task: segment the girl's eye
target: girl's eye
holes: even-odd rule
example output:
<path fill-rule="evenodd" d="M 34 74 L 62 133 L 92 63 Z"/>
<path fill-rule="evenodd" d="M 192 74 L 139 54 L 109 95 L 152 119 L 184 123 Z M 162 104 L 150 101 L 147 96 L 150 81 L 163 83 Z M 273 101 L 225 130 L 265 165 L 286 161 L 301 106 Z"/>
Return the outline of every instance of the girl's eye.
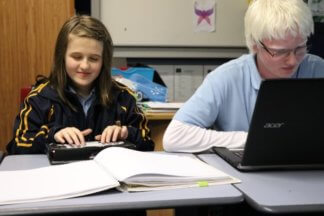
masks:
<path fill-rule="evenodd" d="M 98 58 L 90 58 L 89 60 L 93 62 L 99 61 L 98 60 Z"/>
<path fill-rule="evenodd" d="M 82 59 L 82 57 L 80 56 L 72 56 L 73 59 L 78 60 Z"/>

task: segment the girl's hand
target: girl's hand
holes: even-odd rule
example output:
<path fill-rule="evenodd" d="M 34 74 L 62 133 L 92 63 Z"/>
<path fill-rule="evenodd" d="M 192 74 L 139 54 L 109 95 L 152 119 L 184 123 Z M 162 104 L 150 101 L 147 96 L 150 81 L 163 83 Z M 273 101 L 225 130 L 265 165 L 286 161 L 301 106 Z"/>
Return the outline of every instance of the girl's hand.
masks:
<path fill-rule="evenodd" d="M 73 145 L 73 144 L 78 146 L 83 145 L 85 145 L 85 139 L 84 137 L 88 135 L 92 132 L 92 129 L 88 129 L 81 131 L 78 129 L 74 127 L 69 127 L 59 130 L 56 134 L 55 132 L 54 138 L 56 142 L 61 143 L 67 143 L 71 145 Z"/>
<path fill-rule="evenodd" d="M 118 140 L 125 140 L 128 136 L 128 130 L 126 126 L 113 125 L 111 126 L 107 126 L 104 130 L 101 135 L 97 135 L 95 138 L 96 140 L 101 142 L 102 143 L 116 142 Z"/>

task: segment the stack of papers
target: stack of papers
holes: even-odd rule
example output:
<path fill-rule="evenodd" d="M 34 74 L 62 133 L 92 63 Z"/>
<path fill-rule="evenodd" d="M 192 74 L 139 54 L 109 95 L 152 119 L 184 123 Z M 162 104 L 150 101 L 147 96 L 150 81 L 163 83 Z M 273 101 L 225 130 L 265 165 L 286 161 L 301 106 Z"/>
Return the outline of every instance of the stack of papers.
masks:
<path fill-rule="evenodd" d="M 176 102 L 170 103 L 158 102 L 154 102 L 151 101 L 142 103 L 142 104 L 146 112 L 176 112 L 183 104 L 184 103 Z"/>

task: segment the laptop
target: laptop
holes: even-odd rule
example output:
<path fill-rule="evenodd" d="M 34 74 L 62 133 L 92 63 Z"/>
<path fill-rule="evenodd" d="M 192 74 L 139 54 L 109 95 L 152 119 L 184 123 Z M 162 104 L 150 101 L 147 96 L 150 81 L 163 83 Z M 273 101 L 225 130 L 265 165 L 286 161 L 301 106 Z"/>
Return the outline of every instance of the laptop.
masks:
<path fill-rule="evenodd" d="M 317 78 L 315 79 L 275 79 L 263 81 L 260 87 L 251 121 L 246 143 L 243 151 L 235 150 L 233 151 L 226 148 L 214 147 L 212 150 L 237 169 L 241 171 L 276 170 L 311 169 L 324 169 L 324 78 Z"/>

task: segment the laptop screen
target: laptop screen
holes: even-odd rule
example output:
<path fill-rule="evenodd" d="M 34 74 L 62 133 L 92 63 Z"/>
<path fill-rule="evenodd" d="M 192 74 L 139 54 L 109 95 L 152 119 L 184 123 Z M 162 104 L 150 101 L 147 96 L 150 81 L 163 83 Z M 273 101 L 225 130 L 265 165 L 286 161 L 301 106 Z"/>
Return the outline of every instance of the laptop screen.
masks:
<path fill-rule="evenodd" d="M 273 167 L 280 166 L 311 166 L 324 165 L 324 79 L 276 79 L 263 81 L 260 88 L 250 126 L 241 166 L 245 167 L 254 166 Z"/>

